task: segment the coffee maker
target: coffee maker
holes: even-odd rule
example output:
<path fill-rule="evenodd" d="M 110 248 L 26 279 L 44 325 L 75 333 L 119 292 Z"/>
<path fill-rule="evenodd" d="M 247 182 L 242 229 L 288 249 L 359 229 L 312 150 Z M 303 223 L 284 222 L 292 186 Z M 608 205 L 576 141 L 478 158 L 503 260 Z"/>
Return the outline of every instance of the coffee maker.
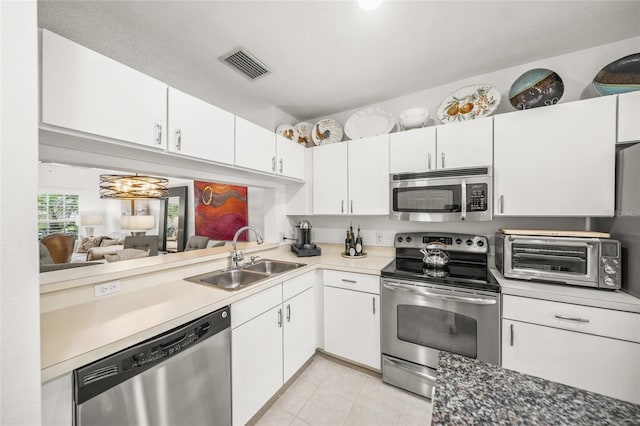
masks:
<path fill-rule="evenodd" d="M 296 242 L 291 245 L 291 251 L 299 257 L 319 256 L 321 253 L 321 249 L 315 244 L 311 242 L 311 223 L 305 220 L 301 220 L 296 226 Z"/>

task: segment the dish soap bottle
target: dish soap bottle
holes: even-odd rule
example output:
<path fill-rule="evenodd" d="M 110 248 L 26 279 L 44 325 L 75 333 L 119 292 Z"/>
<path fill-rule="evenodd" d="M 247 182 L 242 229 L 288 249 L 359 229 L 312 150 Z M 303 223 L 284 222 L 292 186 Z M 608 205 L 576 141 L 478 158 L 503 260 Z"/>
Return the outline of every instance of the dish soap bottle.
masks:
<path fill-rule="evenodd" d="M 362 256 L 363 254 L 363 245 L 359 226 L 358 224 L 357 236 L 355 242 L 355 255 L 358 256 Z"/>

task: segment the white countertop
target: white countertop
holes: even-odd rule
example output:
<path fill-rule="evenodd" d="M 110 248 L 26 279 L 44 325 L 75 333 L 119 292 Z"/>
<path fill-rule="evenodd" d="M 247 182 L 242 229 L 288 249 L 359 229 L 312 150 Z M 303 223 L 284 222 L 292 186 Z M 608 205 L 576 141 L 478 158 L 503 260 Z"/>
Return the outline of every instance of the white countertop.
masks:
<path fill-rule="evenodd" d="M 88 270 L 78 276 L 75 269 L 69 270 L 68 281 L 60 274 L 47 278 L 41 294 L 48 300 L 41 307 L 41 378 L 45 381 L 69 372 L 74 369 L 147 339 L 301 274 L 317 269 L 333 269 L 375 275 L 393 258 L 393 248 L 371 248 L 367 257 L 360 259 L 347 259 L 339 255 L 341 244 L 322 245 L 323 256 L 300 258 L 291 253 L 289 246 L 273 246 L 258 253 L 261 257 L 303 263 L 308 265 L 236 291 L 225 291 L 215 287 L 187 282 L 183 278 L 223 268 L 228 265 L 228 253 L 203 252 L 200 261 L 190 251 L 184 259 L 166 260 L 161 259 L 153 260 L 144 259 L 129 262 L 129 269 L 123 264 L 113 268 L 106 268 L 98 277 L 87 275 Z M 94 283 L 117 278 L 123 284 L 120 292 L 97 298 L 92 296 Z M 72 298 L 78 302 L 69 303 Z M 253 252 L 260 251 L 258 246 Z"/>
<path fill-rule="evenodd" d="M 633 296 L 623 291 L 617 290 L 616 291 L 583 287 L 568 285 L 553 284 L 519 280 L 507 279 L 495 268 L 492 257 L 490 259 L 490 270 L 500 285 L 501 289 L 503 295 L 511 295 L 589 306 L 624 311 L 636 313 L 640 313 L 640 299 Z"/>

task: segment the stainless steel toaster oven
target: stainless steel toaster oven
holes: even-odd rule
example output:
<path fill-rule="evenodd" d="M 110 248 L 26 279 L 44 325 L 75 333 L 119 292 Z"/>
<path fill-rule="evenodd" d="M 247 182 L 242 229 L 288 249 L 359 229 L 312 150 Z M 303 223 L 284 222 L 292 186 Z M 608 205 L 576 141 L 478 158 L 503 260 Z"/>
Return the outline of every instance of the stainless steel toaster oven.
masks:
<path fill-rule="evenodd" d="M 495 234 L 495 264 L 498 270 L 507 278 L 511 278 L 592 287 L 606 289 L 619 289 L 621 285 L 621 251 L 619 241 L 605 238 L 551 236 L 517 235 L 512 235 L 499 232 Z"/>

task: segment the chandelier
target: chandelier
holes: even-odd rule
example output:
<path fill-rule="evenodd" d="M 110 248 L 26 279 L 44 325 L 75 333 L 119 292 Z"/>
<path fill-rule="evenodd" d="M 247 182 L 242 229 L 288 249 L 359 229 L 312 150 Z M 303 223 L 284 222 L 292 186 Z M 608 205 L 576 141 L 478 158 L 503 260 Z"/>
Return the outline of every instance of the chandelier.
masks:
<path fill-rule="evenodd" d="M 100 198 L 107 199 L 160 199 L 168 197 L 167 179 L 157 177 L 141 175 L 106 175 L 100 175 Z"/>

